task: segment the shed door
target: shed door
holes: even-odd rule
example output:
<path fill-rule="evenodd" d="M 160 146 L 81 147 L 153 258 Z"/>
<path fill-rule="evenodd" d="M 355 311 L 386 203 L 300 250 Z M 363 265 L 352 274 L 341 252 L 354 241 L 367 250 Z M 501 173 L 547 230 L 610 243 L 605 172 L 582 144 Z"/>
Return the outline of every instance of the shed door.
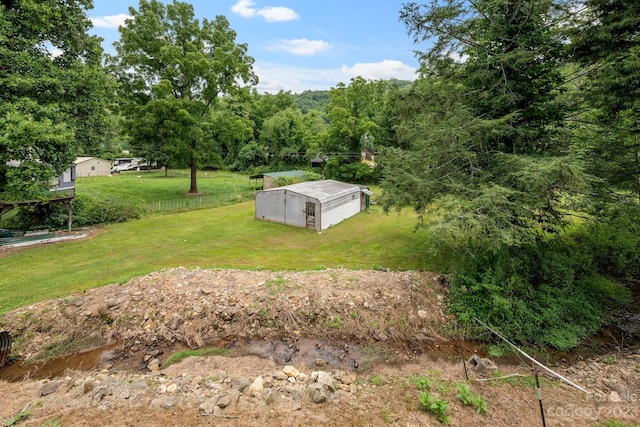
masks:
<path fill-rule="evenodd" d="M 315 229 L 315 204 L 310 202 L 306 202 L 306 228 L 310 228 Z"/>

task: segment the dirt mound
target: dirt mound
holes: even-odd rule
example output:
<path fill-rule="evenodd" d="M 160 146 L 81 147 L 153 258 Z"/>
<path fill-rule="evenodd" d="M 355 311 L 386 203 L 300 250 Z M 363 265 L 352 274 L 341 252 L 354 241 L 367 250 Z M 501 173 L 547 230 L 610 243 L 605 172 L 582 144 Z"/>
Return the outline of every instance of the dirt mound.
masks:
<path fill-rule="evenodd" d="M 6 423 L 77 425 L 209 425 L 213 416 L 220 425 L 331 425 L 438 425 L 436 414 L 421 410 L 421 392 L 448 408 L 442 413 L 454 425 L 539 425 L 539 406 L 531 386 L 531 372 L 525 363 L 497 361 L 500 371 L 485 378 L 470 370 L 468 383 L 460 360 L 480 351 L 475 345 L 447 339 L 451 323 L 443 308 L 447 290 L 444 277 L 424 272 L 327 270 L 302 272 L 283 272 L 185 269 L 177 268 L 139 277 L 123 285 L 114 284 L 61 299 L 45 301 L 7 313 L 0 324 L 14 336 L 12 363 L 0 372 L 0 393 L 14 398 L 0 406 L 0 418 Z M 553 367 L 593 392 L 586 396 L 553 380 L 543 378 L 547 419 L 563 425 L 592 425 L 605 419 L 633 420 L 640 416 L 638 397 L 640 356 L 628 353 Z M 168 367 L 163 366 L 176 351 L 206 349 L 217 356 L 191 357 Z M 485 415 L 460 393 L 463 384 L 489 406 Z"/>

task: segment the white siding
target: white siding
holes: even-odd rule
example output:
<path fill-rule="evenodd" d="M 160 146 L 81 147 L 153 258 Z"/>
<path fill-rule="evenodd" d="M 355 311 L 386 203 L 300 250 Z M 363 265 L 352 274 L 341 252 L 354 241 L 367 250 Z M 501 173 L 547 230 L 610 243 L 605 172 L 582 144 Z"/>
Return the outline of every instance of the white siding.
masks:
<path fill-rule="evenodd" d="M 322 206 L 321 223 L 321 229 L 324 230 L 360 212 L 360 205 L 359 190 L 357 190 L 347 196 L 352 200 L 342 200 L 343 203 L 327 211 L 327 206 Z"/>

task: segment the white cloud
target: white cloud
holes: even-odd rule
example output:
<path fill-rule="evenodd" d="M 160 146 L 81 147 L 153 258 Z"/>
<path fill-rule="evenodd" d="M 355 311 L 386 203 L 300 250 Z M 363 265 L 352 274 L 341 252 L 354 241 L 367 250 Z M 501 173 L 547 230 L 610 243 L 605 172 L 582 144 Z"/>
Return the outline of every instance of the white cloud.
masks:
<path fill-rule="evenodd" d="M 279 64 L 260 62 L 254 63 L 254 69 L 260 80 L 256 90 L 262 93 L 276 93 L 281 90 L 300 93 L 306 90 L 328 90 L 341 82 L 348 85 L 352 77 L 360 76 L 369 80 L 389 79 L 394 78 L 402 80 L 413 80 L 417 77 L 415 69 L 399 61 L 385 60 L 378 63 L 356 64 L 352 67 L 344 66 L 340 68 L 316 69 L 301 67 L 296 67 Z"/>
<path fill-rule="evenodd" d="M 115 15 L 90 18 L 92 22 L 94 27 L 103 28 L 117 28 L 122 25 L 124 25 L 125 20 L 130 18 L 130 16 L 125 14 L 118 14 L 120 15 Z"/>
<path fill-rule="evenodd" d="M 257 11 L 257 14 L 265 18 L 267 22 L 272 22 L 289 21 L 299 19 L 300 16 L 293 10 L 285 7 L 277 6 L 279 7 L 266 7 Z"/>
<path fill-rule="evenodd" d="M 246 18 L 251 18 L 257 15 L 263 17 L 266 21 L 271 22 L 289 21 L 299 19 L 299 15 L 293 10 L 286 7 L 278 6 L 272 7 L 272 6 L 261 8 L 255 8 L 255 2 L 251 0 L 239 0 L 235 5 L 231 7 L 232 12 Z"/>
<path fill-rule="evenodd" d="M 376 80 L 383 79 L 389 79 L 393 78 L 403 80 L 414 80 L 416 77 L 416 69 L 403 63 L 403 62 L 395 60 L 386 60 L 386 59 L 381 62 L 373 63 L 357 63 L 351 67 L 344 65 L 341 68 L 341 72 L 350 78 L 360 76 L 366 79 Z"/>
<path fill-rule="evenodd" d="M 291 40 L 280 40 L 279 44 L 270 47 L 269 50 L 279 50 L 284 51 L 298 55 L 312 55 L 329 49 L 331 45 L 325 41 L 321 40 L 293 39 Z"/>
<path fill-rule="evenodd" d="M 256 10 L 252 7 L 255 3 L 250 0 L 239 0 L 235 5 L 231 7 L 231 11 L 243 17 L 250 18 L 256 15 Z"/>

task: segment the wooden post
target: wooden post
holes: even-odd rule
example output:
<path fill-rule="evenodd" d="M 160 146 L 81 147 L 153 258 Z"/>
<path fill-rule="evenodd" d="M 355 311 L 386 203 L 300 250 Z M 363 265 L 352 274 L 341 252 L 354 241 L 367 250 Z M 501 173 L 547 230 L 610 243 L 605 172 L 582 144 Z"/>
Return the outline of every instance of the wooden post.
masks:
<path fill-rule="evenodd" d="M 72 223 L 72 211 L 73 199 L 70 199 L 68 202 L 68 233 L 72 232 L 71 231 Z"/>

